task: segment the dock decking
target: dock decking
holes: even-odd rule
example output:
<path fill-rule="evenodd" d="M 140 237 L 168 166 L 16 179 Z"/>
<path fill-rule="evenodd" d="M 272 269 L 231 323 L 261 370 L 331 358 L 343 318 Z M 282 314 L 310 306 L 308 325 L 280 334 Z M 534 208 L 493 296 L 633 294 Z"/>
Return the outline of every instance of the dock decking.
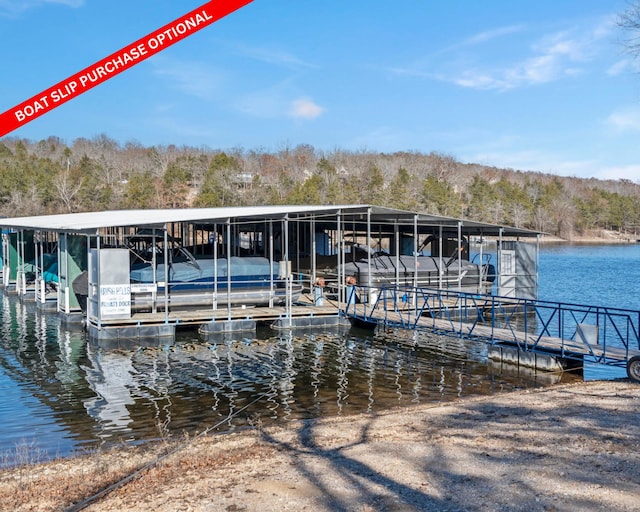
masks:
<path fill-rule="evenodd" d="M 295 318 L 308 317 L 338 316 L 339 311 L 336 307 L 331 305 L 319 306 L 309 304 L 292 306 L 288 314 L 287 309 L 283 306 L 266 307 L 226 308 L 214 310 L 210 309 L 203 310 L 191 309 L 187 310 L 171 311 L 167 314 L 163 311 L 155 313 L 135 313 L 128 319 L 104 320 L 99 323 L 105 327 L 120 325 L 126 326 L 139 325 L 168 324 L 183 325 L 198 325 L 210 322 L 234 320 L 274 321 L 278 319 L 289 317 Z"/>

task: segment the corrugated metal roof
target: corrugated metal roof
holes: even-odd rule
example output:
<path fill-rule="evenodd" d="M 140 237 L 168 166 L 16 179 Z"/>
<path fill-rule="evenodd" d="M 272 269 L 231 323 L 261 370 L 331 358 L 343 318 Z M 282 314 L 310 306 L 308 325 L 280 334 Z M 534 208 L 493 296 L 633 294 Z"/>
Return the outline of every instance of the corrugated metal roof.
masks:
<path fill-rule="evenodd" d="M 107 227 L 152 226 L 162 227 L 166 224 L 182 222 L 211 224 L 226 222 L 228 218 L 234 221 L 283 218 L 287 215 L 298 217 L 302 216 L 317 217 L 334 215 L 338 212 L 351 217 L 355 216 L 364 221 L 370 212 L 372 222 L 390 222 L 394 220 L 406 224 L 413 224 L 413 219 L 417 217 L 419 225 L 456 227 L 461 221 L 466 233 L 498 234 L 501 229 L 505 235 L 535 236 L 539 233 L 533 231 L 465 220 L 454 218 L 369 205 L 288 205 L 286 206 L 262 206 L 178 209 L 122 210 L 8 218 L 0 218 L 0 226 L 6 228 L 27 229 L 56 232 L 91 233 Z"/>
<path fill-rule="evenodd" d="M 340 207 L 306 206 L 253 206 L 247 207 L 172 209 L 117 210 L 108 211 L 76 213 L 0 219 L 0 225 L 12 228 L 23 228 L 56 231 L 85 232 L 108 227 L 145 226 L 161 226 L 166 223 L 179 222 L 225 222 L 228 218 L 237 219 L 252 217 L 266 218 L 281 217 L 288 214 L 310 212 L 308 213 L 335 212 Z"/>

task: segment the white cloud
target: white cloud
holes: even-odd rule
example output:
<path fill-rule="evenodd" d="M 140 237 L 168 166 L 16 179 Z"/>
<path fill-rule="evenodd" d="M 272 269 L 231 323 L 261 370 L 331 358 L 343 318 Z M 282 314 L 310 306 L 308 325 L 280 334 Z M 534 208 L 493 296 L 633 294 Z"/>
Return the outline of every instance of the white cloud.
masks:
<path fill-rule="evenodd" d="M 240 111 L 254 117 L 266 119 L 282 119 L 286 117 L 292 118 L 298 120 L 309 120 L 317 118 L 325 112 L 325 109 L 308 97 L 302 97 L 292 100 L 291 99 L 296 93 L 287 81 L 262 90 L 257 90 L 242 96 L 235 103 L 235 107 Z"/>
<path fill-rule="evenodd" d="M 636 106 L 634 106 L 624 109 L 620 109 L 610 114 L 605 123 L 610 127 L 619 132 L 640 131 L 640 107 Z"/>
<path fill-rule="evenodd" d="M 626 165 L 622 166 L 617 166 L 602 168 L 595 177 L 602 179 L 618 180 L 623 179 L 629 180 L 640 184 L 640 165 Z"/>
<path fill-rule="evenodd" d="M 295 99 L 291 104 L 291 108 L 289 112 L 290 116 L 294 118 L 310 119 L 314 119 L 320 116 L 325 110 L 310 99 L 306 98 Z"/>

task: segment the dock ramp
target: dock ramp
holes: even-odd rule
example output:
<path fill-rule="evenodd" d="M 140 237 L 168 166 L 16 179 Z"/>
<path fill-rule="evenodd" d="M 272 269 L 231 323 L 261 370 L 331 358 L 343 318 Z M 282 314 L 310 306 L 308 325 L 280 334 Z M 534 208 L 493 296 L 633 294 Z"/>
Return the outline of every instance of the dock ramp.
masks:
<path fill-rule="evenodd" d="M 424 288 L 400 287 L 385 287 L 369 290 L 360 288 L 346 301 L 345 315 L 361 327 L 391 326 L 407 329 L 423 329 L 444 335 L 483 341 L 513 357 L 513 348 L 519 353 L 518 361 L 530 361 L 535 367 L 541 367 L 534 359 L 526 354 L 538 354 L 556 358 L 566 364 L 578 364 L 584 361 L 626 368 L 628 378 L 640 383 L 640 311 L 597 306 L 561 303 L 522 298 L 497 296 Z M 374 301 L 362 302 L 355 300 L 355 293 L 364 298 L 374 297 Z"/>

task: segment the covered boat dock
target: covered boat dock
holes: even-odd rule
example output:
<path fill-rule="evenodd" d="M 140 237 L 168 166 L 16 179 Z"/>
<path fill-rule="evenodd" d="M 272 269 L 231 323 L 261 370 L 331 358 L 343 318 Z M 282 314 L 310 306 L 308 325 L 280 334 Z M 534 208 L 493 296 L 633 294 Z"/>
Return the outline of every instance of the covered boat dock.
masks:
<path fill-rule="evenodd" d="M 157 210 L 124 210 L 1 219 L 4 269 L 2 285 L 5 293 L 17 295 L 22 301 L 34 301 L 44 310 L 59 313 L 67 325 L 85 325 L 91 336 L 100 339 L 125 339 L 174 335 L 176 327 L 197 325 L 203 334 L 255 329 L 256 322 L 266 322 L 276 328 L 340 324 L 345 321 L 345 310 L 354 285 L 361 285 L 366 294 L 358 299 L 365 304 L 375 304 L 380 288 L 393 283 L 479 293 L 498 293 L 504 296 L 535 298 L 537 291 L 538 232 L 369 205 L 307 206 L 303 205 Z"/>

